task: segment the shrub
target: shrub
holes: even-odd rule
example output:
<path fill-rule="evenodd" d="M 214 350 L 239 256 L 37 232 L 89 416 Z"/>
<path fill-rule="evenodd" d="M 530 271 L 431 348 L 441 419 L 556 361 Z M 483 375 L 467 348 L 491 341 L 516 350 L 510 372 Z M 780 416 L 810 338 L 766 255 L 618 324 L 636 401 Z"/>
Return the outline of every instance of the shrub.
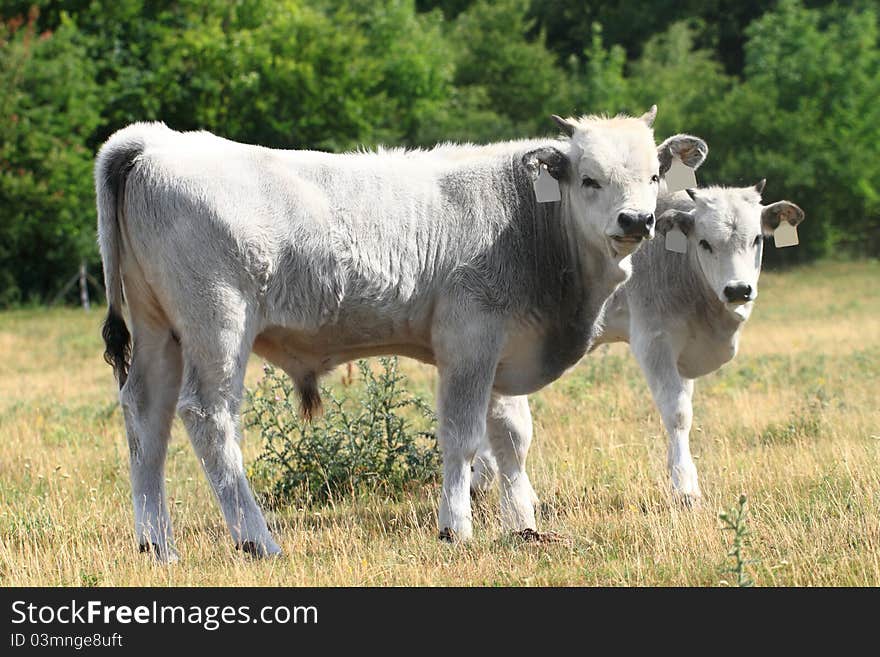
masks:
<path fill-rule="evenodd" d="M 358 361 L 359 381 L 340 397 L 329 388 L 321 388 L 325 409 L 324 415 L 310 423 L 300 418 L 298 397 L 290 378 L 267 365 L 255 390 L 248 390 L 244 426 L 258 429 L 262 443 L 262 450 L 253 471 L 257 483 L 262 481 L 270 503 L 294 501 L 309 504 L 323 504 L 343 496 L 378 491 L 393 497 L 410 488 L 434 481 L 439 474 L 439 456 L 433 431 L 434 414 L 422 399 L 404 391 L 406 377 L 399 371 L 397 358 L 381 358 L 379 370 L 375 373 L 366 360 Z"/>

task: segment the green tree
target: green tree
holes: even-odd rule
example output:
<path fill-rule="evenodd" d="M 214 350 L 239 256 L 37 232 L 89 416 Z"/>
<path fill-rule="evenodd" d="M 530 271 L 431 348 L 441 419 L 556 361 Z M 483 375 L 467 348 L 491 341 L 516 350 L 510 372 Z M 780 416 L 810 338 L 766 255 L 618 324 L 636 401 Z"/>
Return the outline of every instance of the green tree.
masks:
<path fill-rule="evenodd" d="M 348 7 L 356 27 L 364 33 L 366 42 L 361 58 L 370 58 L 372 78 L 369 85 L 369 95 L 374 101 L 372 121 L 374 142 L 414 145 L 428 145 L 424 137 L 443 113 L 452 89 L 455 66 L 453 50 L 443 33 L 443 15 L 439 12 L 417 14 L 413 0 L 388 0 L 381 2 L 369 0 L 340 3 Z"/>
<path fill-rule="evenodd" d="M 602 25 L 593 23 L 588 44 L 583 50 L 583 60 L 573 55 L 568 58 L 568 78 L 564 86 L 564 103 L 568 114 L 595 114 L 602 113 L 613 115 L 626 111 L 637 112 L 638 108 L 633 107 L 633 100 L 629 80 L 625 78 L 626 55 L 622 47 L 615 45 L 605 48 Z M 640 111 L 648 110 L 650 103 Z"/>
<path fill-rule="evenodd" d="M 783 0 L 777 10 L 766 14 L 749 26 L 744 83 L 730 92 L 715 112 L 714 149 L 721 154 L 717 171 L 719 179 L 736 180 L 749 170 L 768 178 L 766 198 L 790 198 L 804 207 L 809 219 L 802 232 L 802 247 L 775 254 L 770 259 L 804 260 L 824 255 L 837 248 L 850 252 L 877 254 L 880 249 L 880 108 L 876 102 L 880 89 L 880 51 L 878 41 L 878 16 L 875 10 L 845 8 L 809 9 L 794 0 Z"/>
<path fill-rule="evenodd" d="M 713 50 L 728 74 L 739 74 L 743 68 L 744 29 L 756 18 L 776 5 L 776 1 L 756 0 L 649 0 L 622 2 L 613 0 L 533 0 L 531 14 L 536 18 L 536 28 L 546 31 L 549 47 L 562 61 L 572 55 L 582 57 L 584 48 L 590 41 L 593 24 L 598 23 L 603 26 L 606 42 L 622 46 L 630 62 L 640 58 L 649 39 L 666 31 L 672 24 L 684 21 L 698 21 L 701 27 L 695 36 L 698 47 Z M 814 5 L 828 5 L 830 0 L 814 0 Z"/>
<path fill-rule="evenodd" d="M 880 43 L 876 2 L 858 0 L 840 5 L 821 0 L 772 2 L 614 2 L 561 0 L 234 0 L 4 0 L 0 8 L 0 186 L 0 305 L 53 296 L 83 258 L 96 263 L 92 161 L 95 150 L 114 131 L 136 120 L 163 120 L 175 129 L 207 129 L 232 139 L 278 147 L 341 150 L 377 144 L 423 146 L 446 140 L 489 141 L 554 132 L 548 114 L 641 112 L 658 103 L 657 136 L 688 130 L 707 139 L 712 153 L 700 179 L 723 184 L 752 184 L 766 175 L 768 201 L 785 197 L 802 204 L 808 215 L 799 249 L 768 252 L 768 261 L 812 259 L 837 249 L 847 253 L 880 254 Z"/>
<path fill-rule="evenodd" d="M 683 131 L 707 136 L 712 127 L 712 113 L 706 109 L 722 106 L 725 95 L 736 82 L 723 73 L 721 64 L 712 51 L 695 47 L 701 27 L 699 22 L 682 21 L 673 24 L 663 33 L 653 36 L 645 42 L 642 54 L 630 67 L 629 83 L 638 107 L 647 107 L 656 102 L 659 109 L 654 131 L 660 139 Z"/>
<path fill-rule="evenodd" d="M 83 144 L 99 124 L 101 105 L 100 90 L 94 79 L 94 67 L 74 23 L 64 15 L 57 30 L 37 32 L 37 10 L 31 10 L 28 19 L 7 19 L 0 34 L 0 305 L 31 300 L 47 300 L 56 292 L 63 281 L 75 272 L 81 260 L 97 261 L 97 250 L 94 237 L 95 214 L 92 175 L 92 154 Z"/>
<path fill-rule="evenodd" d="M 457 112 L 443 128 L 447 133 L 444 139 L 471 139 L 477 141 L 487 141 L 553 131 L 548 115 L 567 111 L 562 103 L 565 75 L 555 64 L 554 56 L 545 48 L 543 37 L 532 40 L 527 35 L 532 26 L 526 15 L 528 8 L 527 0 L 502 0 L 496 3 L 480 0 L 459 15 L 450 34 L 457 56 L 455 63 L 456 96 L 453 100 Z"/>
<path fill-rule="evenodd" d="M 448 93 L 453 69 L 445 57 L 438 15 L 418 16 L 411 0 L 379 2 L 328 2 L 321 6 L 292 0 L 276 2 L 254 0 L 229 8 L 210 8 L 213 2 L 202 0 L 182 4 L 184 30 L 164 32 L 152 55 L 157 81 L 152 94 L 161 100 L 161 115 L 173 128 L 208 128 L 231 138 L 281 147 L 341 150 L 364 144 L 418 142 L 421 125 L 435 114 Z"/>

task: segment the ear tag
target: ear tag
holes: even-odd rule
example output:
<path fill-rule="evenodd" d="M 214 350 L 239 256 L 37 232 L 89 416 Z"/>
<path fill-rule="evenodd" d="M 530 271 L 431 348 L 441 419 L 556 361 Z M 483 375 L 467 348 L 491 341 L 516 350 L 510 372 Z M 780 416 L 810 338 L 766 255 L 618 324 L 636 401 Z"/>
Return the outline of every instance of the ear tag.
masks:
<path fill-rule="evenodd" d="M 786 221 L 781 221 L 779 225 L 774 232 L 774 242 L 776 247 L 779 248 L 794 246 L 799 244 L 797 228 Z"/>
<path fill-rule="evenodd" d="M 683 190 L 697 187 L 697 183 L 694 169 L 685 165 L 678 157 L 673 157 L 671 163 L 670 169 L 666 172 L 665 178 L 667 189 L 667 193 L 671 194 Z"/>
<path fill-rule="evenodd" d="M 533 183 L 535 196 L 538 203 L 545 203 L 559 201 L 561 200 L 560 188 L 558 182 L 549 173 L 545 165 L 540 165 L 539 174 Z"/>
<path fill-rule="evenodd" d="M 687 238 L 683 232 L 677 227 L 674 227 L 667 231 L 665 239 L 665 246 L 666 250 L 683 254 L 687 252 Z"/>

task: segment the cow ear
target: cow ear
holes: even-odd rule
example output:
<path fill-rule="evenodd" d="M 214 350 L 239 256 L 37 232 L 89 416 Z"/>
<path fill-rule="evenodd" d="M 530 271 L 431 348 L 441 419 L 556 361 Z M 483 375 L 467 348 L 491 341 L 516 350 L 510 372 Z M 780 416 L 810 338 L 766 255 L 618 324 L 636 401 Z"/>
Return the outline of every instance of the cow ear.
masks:
<path fill-rule="evenodd" d="M 761 215 L 764 234 L 769 234 L 776 230 L 782 221 L 787 222 L 793 226 L 796 226 L 804 220 L 805 214 L 803 210 L 795 204 L 791 202 L 783 200 L 763 207 Z"/>
<path fill-rule="evenodd" d="M 538 177 L 540 165 L 546 166 L 548 172 L 555 180 L 562 180 L 567 177 L 568 165 L 568 161 L 566 155 L 558 149 L 549 146 L 530 151 L 522 156 L 522 163 L 534 178 Z"/>
<path fill-rule="evenodd" d="M 660 164 L 660 174 L 664 176 L 671 166 L 673 157 L 678 157 L 686 166 L 696 169 L 700 167 L 708 155 L 708 147 L 705 141 L 699 137 L 683 134 L 679 134 L 666 139 L 657 149 L 658 157 Z"/>
<path fill-rule="evenodd" d="M 657 106 L 655 103 L 647 112 L 643 114 L 640 118 L 650 129 L 653 125 L 657 115 Z"/>
<path fill-rule="evenodd" d="M 684 211 L 676 209 L 669 209 L 660 215 L 656 224 L 656 231 L 661 234 L 665 234 L 674 227 L 679 228 L 686 236 L 693 229 L 695 218 L 695 211 Z"/>
<path fill-rule="evenodd" d="M 567 120 L 557 115 L 554 114 L 550 116 L 552 119 L 564 134 L 570 137 L 574 134 L 575 128 L 574 124 Z"/>
<path fill-rule="evenodd" d="M 759 194 L 761 194 L 765 188 L 766 184 L 766 178 L 762 178 L 759 182 L 754 185 L 754 187 L 755 191 Z"/>

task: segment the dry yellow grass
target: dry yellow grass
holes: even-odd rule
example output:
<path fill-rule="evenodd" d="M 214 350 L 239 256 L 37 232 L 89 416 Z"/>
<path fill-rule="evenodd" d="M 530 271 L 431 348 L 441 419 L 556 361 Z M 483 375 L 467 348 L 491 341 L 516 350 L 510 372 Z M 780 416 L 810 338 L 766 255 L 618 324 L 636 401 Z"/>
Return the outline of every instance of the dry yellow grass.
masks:
<path fill-rule="evenodd" d="M 135 550 L 128 489 L 127 450 L 111 372 L 101 359 L 98 311 L 87 314 L 75 309 L 19 311 L 0 314 L 0 585 L 719 585 L 731 578 L 721 573 L 730 536 L 721 532 L 717 511 L 732 506 L 742 491 L 750 498 L 751 574 L 759 585 L 879 585 L 880 577 L 880 409 L 877 398 L 880 351 L 880 264 L 826 264 L 763 277 L 761 295 L 735 361 L 697 384 L 693 446 L 707 500 L 700 511 L 675 508 L 667 491 L 664 432 L 646 387 L 624 345 L 598 352 L 532 400 L 537 432 L 528 468 L 543 503 L 542 526 L 569 537 L 565 544 L 528 545 L 501 535 L 494 499 L 478 511 L 474 542 L 453 547 L 435 540 L 436 489 L 427 489 L 397 503 L 371 497 L 322 509 L 288 509 L 270 516 L 285 556 L 257 562 L 233 550 L 220 514 L 179 423 L 175 427 L 166 476 L 182 562 L 167 568 Z M 434 370 L 407 361 L 406 370 L 419 390 L 429 390 Z M 259 451 L 258 436 L 250 435 L 243 446 L 249 463 Z M 253 385 L 260 373 L 255 359 L 247 380 Z"/>

